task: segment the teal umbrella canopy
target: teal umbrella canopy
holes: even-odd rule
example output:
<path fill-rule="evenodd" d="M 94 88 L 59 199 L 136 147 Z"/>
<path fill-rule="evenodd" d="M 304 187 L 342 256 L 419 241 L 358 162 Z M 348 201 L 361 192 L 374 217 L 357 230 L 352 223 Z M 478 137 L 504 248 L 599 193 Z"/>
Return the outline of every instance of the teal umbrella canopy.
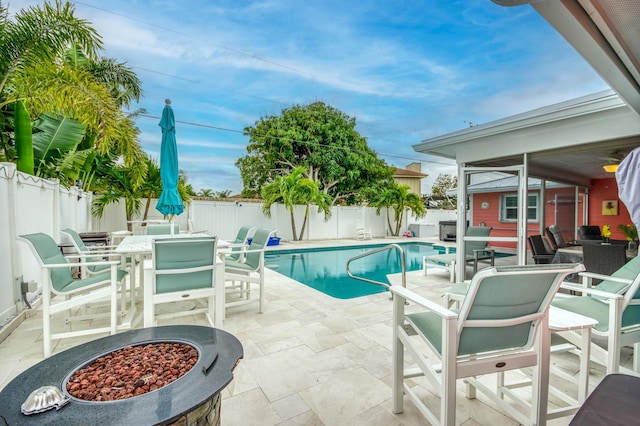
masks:
<path fill-rule="evenodd" d="M 159 124 L 162 130 L 162 139 L 160 157 L 160 171 L 163 190 L 155 208 L 164 215 L 180 215 L 184 210 L 183 202 L 178 191 L 178 178 L 179 180 L 177 147 L 175 133 L 175 122 L 173 110 L 170 105 L 171 101 L 167 98 L 163 111 L 161 120 Z"/>

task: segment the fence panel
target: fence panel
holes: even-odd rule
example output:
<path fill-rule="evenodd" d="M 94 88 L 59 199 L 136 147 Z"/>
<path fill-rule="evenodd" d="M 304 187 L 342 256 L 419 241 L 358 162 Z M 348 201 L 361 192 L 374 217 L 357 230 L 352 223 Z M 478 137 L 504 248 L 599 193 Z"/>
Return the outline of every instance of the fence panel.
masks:
<path fill-rule="evenodd" d="M 24 244 L 17 242 L 16 236 L 29 233 L 42 232 L 52 236 L 57 242 L 61 242 L 59 230 L 69 227 L 81 232 L 94 231 L 109 232 L 128 229 L 124 201 L 106 206 L 102 218 L 97 218 L 91 215 L 92 194 L 84 192 L 75 187 L 67 189 L 54 180 L 46 180 L 17 172 L 14 163 L 0 163 L 0 234 L 6 238 L 0 238 L 0 325 L 9 318 L 24 309 L 18 277 L 22 276 L 24 281 L 40 280 L 40 269 L 31 253 Z M 277 235 L 286 240 L 293 240 L 289 211 L 282 205 L 272 205 L 270 219 L 263 215 L 261 203 L 244 201 L 194 200 L 184 213 L 176 218 L 181 230 L 188 230 L 188 220 L 192 219 L 195 230 L 206 230 L 211 234 L 227 240 L 233 239 L 239 227 L 249 224 L 259 227 L 269 227 L 277 230 Z M 385 209 L 378 216 L 374 208 L 335 206 L 329 219 L 325 222 L 324 215 L 311 206 L 303 240 L 354 238 L 356 221 L 361 221 L 365 227 L 371 229 L 374 237 L 382 237 L 389 235 Z M 455 220 L 455 211 L 430 211 L 425 219 L 417 220 L 407 215 L 402 232 L 412 223 L 426 223 L 437 224 L 439 220 Z M 296 206 L 294 210 L 296 220 L 297 232 L 300 232 L 306 206 Z M 156 200 L 151 200 L 148 219 L 163 219 L 155 209 Z M 141 221 L 144 214 L 142 210 L 132 221 Z M 26 298 L 31 299 L 36 295 L 30 294 Z"/>

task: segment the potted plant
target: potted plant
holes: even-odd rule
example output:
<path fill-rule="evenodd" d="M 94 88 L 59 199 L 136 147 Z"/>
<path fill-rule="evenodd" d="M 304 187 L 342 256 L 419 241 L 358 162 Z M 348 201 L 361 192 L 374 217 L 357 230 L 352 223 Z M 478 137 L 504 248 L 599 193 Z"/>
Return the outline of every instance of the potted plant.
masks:
<path fill-rule="evenodd" d="M 627 256 L 630 257 L 636 256 L 638 253 L 638 232 L 637 227 L 633 224 L 621 224 L 617 226 L 622 232 L 625 236 L 628 242 L 627 245 Z"/>

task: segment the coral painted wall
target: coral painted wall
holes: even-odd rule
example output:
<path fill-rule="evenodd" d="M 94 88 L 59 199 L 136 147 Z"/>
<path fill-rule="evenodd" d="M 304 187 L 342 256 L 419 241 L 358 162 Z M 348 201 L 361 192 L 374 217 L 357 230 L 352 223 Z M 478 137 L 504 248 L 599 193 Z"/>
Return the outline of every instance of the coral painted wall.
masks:
<path fill-rule="evenodd" d="M 621 240 L 625 239 L 624 235 L 618 228 L 618 224 L 631 224 L 630 214 L 622 202 L 618 199 L 618 189 L 616 179 L 613 177 L 608 179 L 602 179 L 592 180 L 592 188 L 589 193 L 589 210 L 588 214 L 590 224 L 598 225 L 602 228 L 606 224 L 610 225 L 612 233 L 611 238 Z M 610 200 L 617 201 L 618 205 L 618 215 L 603 215 L 603 201 Z"/>
<path fill-rule="evenodd" d="M 619 224 L 631 224 L 630 216 L 624 205 L 617 197 L 618 192 L 616 180 L 612 178 L 592 180 L 592 187 L 588 194 L 588 216 L 590 225 L 597 225 L 602 228 L 605 224 L 610 224 L 612 233 L 611 239 L 624 239 L 624 236 L 618 228 Z M 500 222 L 500 197 L 503 193 L 495 192 L 493 193 L 478 193 L 473 195 L 473 219 L 470 224 L 476 226 L 482 225 L 492 227 L 491 236 L 516 236 L 516 222 Z M 611 200 L 618 202 L 618 215 L 603 215 L 602 202 Z M 545 206 L 546 226 L 553 224 L 556 206 L 552 203 L 546 202 Z M 556 194 L 566 194 L 573 191 L 565 189 L 546 189 L 546 196 L 548 200 L 552 200 Z M 540 234 L 540 223 L 531 221 L 527 226 L 529 235 Z M 490 243 L 494 246 L 515 248 L 515 243 Z M 583 212 L 583 197 L 579 201 L 579 210 Z M 578 226 L 582 225 L 583 214 L 579 214 L 579 221 Z M 533 193 L 538 191 L 529 191 Z"/>

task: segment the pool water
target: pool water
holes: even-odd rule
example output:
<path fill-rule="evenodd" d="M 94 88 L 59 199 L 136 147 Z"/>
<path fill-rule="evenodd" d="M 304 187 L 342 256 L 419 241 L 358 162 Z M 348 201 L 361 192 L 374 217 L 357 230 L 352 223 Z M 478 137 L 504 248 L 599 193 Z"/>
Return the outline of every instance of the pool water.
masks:
<path fill-rule="evenodd" d="M 387 246 L 386 244 L 376 245 L 328 248 L 290 250 L 282 251 L 267 251 L 265 255 L 265 266 L 308 286 L 336 298 L 346 299 L 388 291 L 384 287 L 360 281 L 349 277 L 346 272 L 346 264 L 349 259 L 376 248 Z M 390 249 L 353 261 L 350 265 L 350 269 L 353 275 L 389 284 L 386 275 L 401 272 L 400 252 L 395 249 Z M 426 243 L 399 243 L 405 254 L 405 265 L 407 271 L 421 270 L 423 257 L 427 255 L 441 254 L 445 251 L 444 247 Z"/>

